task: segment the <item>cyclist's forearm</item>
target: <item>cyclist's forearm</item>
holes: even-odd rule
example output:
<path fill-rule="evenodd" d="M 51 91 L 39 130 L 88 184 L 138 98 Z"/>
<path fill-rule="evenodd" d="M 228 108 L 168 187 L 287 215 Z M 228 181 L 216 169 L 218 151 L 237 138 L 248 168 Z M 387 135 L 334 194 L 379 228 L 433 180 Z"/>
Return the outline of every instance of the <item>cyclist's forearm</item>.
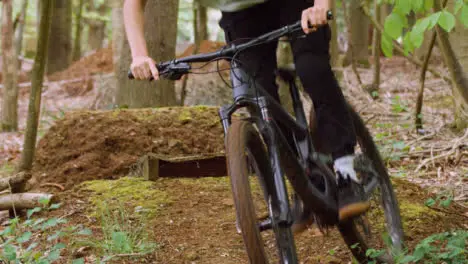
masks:
<path fill-rule="evenodd" d="M 140 56 L 148 56 L 148 53 L 146 43 L 144 36 L 144 7 L 146 3 L 146 0 L 125 0 L 124 5 L 123 11 L 124 19 L 124 23 L 127 37 L 133 58 Z"/>

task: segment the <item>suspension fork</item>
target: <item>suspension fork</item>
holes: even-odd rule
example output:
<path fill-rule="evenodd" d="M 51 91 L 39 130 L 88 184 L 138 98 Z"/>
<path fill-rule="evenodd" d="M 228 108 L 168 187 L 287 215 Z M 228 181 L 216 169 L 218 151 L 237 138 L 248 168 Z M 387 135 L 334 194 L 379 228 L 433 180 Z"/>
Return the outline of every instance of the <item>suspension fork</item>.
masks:
<path fill-rule="evenodd" d="M 291 225 L 293 219 L 289 205 L 289 201 L 286 184 L 283 176 L 284 172 L 281 163 L 280 151 L 274 128 L 273 119 L 268 109 L 268 100 L 264 97 L 260 97 L 258 100 L 258 104 L 261 112 L 262 118 L 266 124 L 261 127 L 265 142 L 267 146 L 273 173 L 273 179 L 265 179 L 265 181 L 272 180 L 274 184 L 267 184 L 267 186 L 274 186 L 275 190 L 274 191 L 276 197 L 271 197 L 272 201 L 272 209 L 274 220 L 279 225 Z M 271 196 L 271 192 L 267 195 Z"/>

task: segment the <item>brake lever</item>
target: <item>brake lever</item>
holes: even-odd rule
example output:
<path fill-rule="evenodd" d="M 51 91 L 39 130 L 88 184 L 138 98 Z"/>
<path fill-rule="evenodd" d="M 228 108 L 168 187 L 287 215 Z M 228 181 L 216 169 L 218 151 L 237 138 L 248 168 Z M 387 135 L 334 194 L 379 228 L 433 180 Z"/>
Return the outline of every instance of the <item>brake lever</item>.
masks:
<path fill-rule="evenodd" d="M 163 78 L 171 80 L 180 80 L 184 74 L 187 74 L 191 68 L 190 64 L 186 63 L 177 63 L 175 64 L 171 64 L 167 65 L 163 71 L 160 74 Z"/>
<path fill-rule="evenodd" d="M 172 63 L 162 63 L 158 65 L 157 66 L 159 73 L 160 76 L 165 79 L 172 80 L 180 80 L 184 74 L 187 74 L 191 68 L 190 64 L 186 63 L 176 63 L 170 62 Z M 134 79 L 134 77 L 130 69 L 128 72 L 128 78 L 130 79 Z M 155 79 L 152 77 L 148 80 L 151 81 Z"/>

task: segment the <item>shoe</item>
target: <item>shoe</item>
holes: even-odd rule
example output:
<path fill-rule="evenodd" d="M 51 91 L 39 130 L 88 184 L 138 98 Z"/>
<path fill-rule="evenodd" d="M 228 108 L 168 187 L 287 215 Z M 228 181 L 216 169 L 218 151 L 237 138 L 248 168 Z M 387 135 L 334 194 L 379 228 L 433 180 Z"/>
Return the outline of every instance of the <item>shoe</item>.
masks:
<path fill-rule="evenodd" d="M 358 216 L 365 213 L 370 207 L 370 202 L 366 199 L 362 185 L 356 182 L 349 177 L 344 177 L 338 172 L 338 195 L 339 217 L 339 221 L 344 221 Z"/>
<path fill-rule="evenodd" d="M 309 212 L 306 212 L 302 211 L 301 214 L 297 220 L 292 224 L 291 229 L 294 235 L 295 234 L 296 235 L 301 233 L 305 231 L 307 229 L 314 223 L 314 219 L 315 219 L 313 214 Z"/>
<path fill-rule="evenodd" d="M 354 155 L 348 155 L 339 158 L 334 161 L 334 165 L 337 178 L 338 192 L 339 220 L 342 221 L 358 216 L 366 212 L 370 207 L 370 203 L 365 197 L 363 188 L 361 184 L 361 179 L 354 169 Z"/>

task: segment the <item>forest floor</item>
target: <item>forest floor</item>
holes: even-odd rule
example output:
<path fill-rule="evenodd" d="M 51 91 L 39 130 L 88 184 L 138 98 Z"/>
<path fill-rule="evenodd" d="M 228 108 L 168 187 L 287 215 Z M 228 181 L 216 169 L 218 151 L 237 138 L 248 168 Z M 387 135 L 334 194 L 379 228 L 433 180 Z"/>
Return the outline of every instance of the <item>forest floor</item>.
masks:
<path fill-rule="evenodd" d="M 67 225 L 74 226 L 84 225 L 92 230 L 93 234 L 86 243 L 76 242 L 76 247 L 68 248 L 63 261 L 69 257 L 86 257 L 87 264 L 104 255 L 116 257 L 109 263 L 224 263 L 245 263 L 246 259 L 241 237 L 236 231 L 233 202 L 228 177 L 178 178 L 161 178 L 153 182 L 142 180 L 138 166 L 139 159 L 149 152 L 171 157 L 223 155 L 223 131 L 217 119 L 216 108 L 203 106 L 134 110 L 89 110 L 98 93 L 90 82 L 92 74 L 105 74 L 112 71 L 111 54 L 110 50 L 101 50 L 71 66 L 67 71 L 48 77 L 48 84 L 44 90 L 38 145 L 30 188 L 34 191 L 55 193 L 62 206 L 49 214 L 68 219 Z M 468 131 L 458 131 L 452 128 L 453 116 L 450 86 L 444 81 L 428 74 L 423 108 L 424 134 L 415 133 L 413 115 L 418 87 L 419 70 L 403 58 L 395 57 L 390 59 L 382 58 L 382 81 L 378 99 L 374 100 L 360 88 L 350 67 L 343 69 L 341 81 L 345 95 L 366 122 L 388 166 L 400 203 L 408 245 L 412 248 L 422 239 L 432 234 L 451 230 L 468 228 L 467 192 L 468 182 Z M 303 263 L 351 263 L 351 257 L 337 231 L 332 229 L 325 235 L 314 226 L 297 237 L 297 248 Z M 28 87 L 20 90 L 20 133 L 0 133 L 0 176 L 10 175 L 21 151 L 28 101 Z M 109 251 L 105 244 L 109 235 L 106 220 L 136 235 L 144 245 L 157 247 L 152 254 L 131 254 L 121 255 Z M 424 204 L 430 198 L 439 201 L 454 201 L 448 208 L 430 207 Z M 363 82 L 371 83 L 372 69 L 359 69 Z M 447 74 L 440 61 L 436 59 L 430 64 L 440 73 Z M 84 77 L 81 81 L 71 83 L 62 81 Z M 121 217 L 108 217 L 116 211 Z M 258 188 L 254 188 L 255 194 L 260 195 Z M 140 230 L 150 231 L 145 236 Z"/>

